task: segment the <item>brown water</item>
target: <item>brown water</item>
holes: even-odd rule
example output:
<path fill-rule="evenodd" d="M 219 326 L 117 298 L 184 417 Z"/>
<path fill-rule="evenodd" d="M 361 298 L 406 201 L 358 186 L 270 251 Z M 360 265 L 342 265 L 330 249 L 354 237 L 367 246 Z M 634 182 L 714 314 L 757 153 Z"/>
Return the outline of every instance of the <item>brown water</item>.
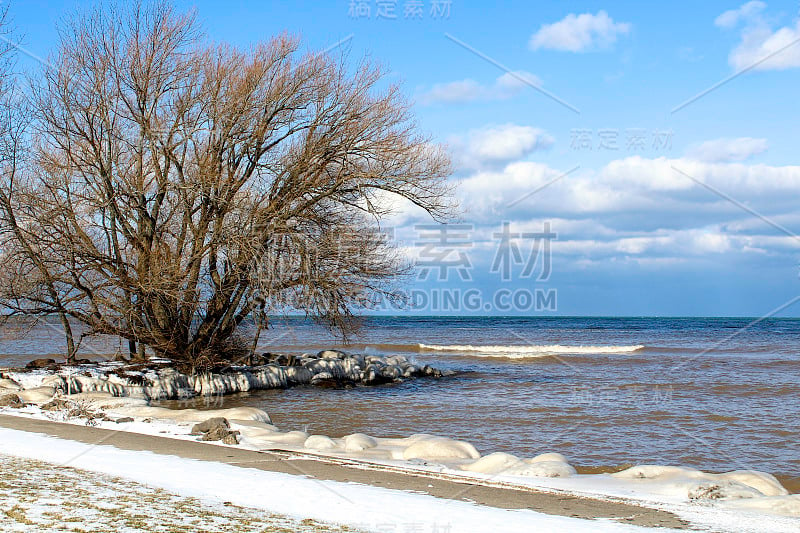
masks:
<path fill-rule="evenodd" d="M 800 462 L 798 421 L 800 417 L 800 319 L 771 319 L 750 325 L 751 319 L 662 318 L 395 318 L 369 318 L 362 334 L 347 349 L 377 353 L 402 353 L 420 362 L 456 371 L 456 375 L 442 380 L 425 379 L 378 387 L 335 390 L 306 387 L 256 392 L 217 399 L 170 403 L 171 407 L 251 405 L 265 409 L 279 427 L 339 436 L 359 431 L 379 436 L 406 436 L 413 433 L 433 433 L 469 440 L 482 452 L 505 451 L 528 456 L 551 451 L 561 452 L 581 468 L 614 468 L 633 463 L 671 464 L 715 471 L 754 469 L 780 475 L 785 484 L 797 490 Z M 265 336 L 262 348 L 277 351 L 312 351 L 337 343 L 323 331 L 299 319 L 280 323 Z M 57 333 L 42 330 L 39 326 L 22 342 L 4 336 L 0 348 L 0 365 L 61 350 Z M 125 346 L 113 339 L 97 339 L 83 353 L 111 353 Z"/>

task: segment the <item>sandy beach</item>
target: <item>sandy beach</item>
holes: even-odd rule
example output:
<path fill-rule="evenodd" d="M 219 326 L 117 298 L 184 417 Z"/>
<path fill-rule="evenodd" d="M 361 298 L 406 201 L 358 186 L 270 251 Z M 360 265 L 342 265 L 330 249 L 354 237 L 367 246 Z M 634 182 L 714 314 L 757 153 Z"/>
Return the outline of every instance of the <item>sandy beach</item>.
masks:
<path fill-rule="evenodd" d="M 537 491 L 521 487 L 510 487 L 477 485 L 454 480 L 390 470 L 353 461 L 334 461 L 318 455 L 306 454 L 301 455 L 282 452 L 257 452 L 182 440 L 10 416 L 0 414 L 0 427 L 39 433 L 92 445 L 112 446 L 123 450 L 144 451 L 261 470 L 342 482 L 358 483 L 391 489 L 427 494 L 439 498 L 459 500 L 502 509 L 528 509 L 547 514 L 584 519 L 607 519 L 629 524 L 650 527 L 684 528 L 689 524 L 672 513 L 625 502 L 585 498 L 565 493 Z"/>
<path fill-rule="evenodd" d="M 603 472 L 579 470 L 553 448 L 533 457 L 512 455 L 501 448 L 478 451 L 472 443 L 440 434 L 414 433 L 391 437 L 333 428 L 326 434 L 277 426 L 267 411 L 246 405 L 219 408 L 165 407 L 147 398 L 154 391 L 172 391 L 188 377 L 167 370 L 144 387 L 108 371 L 114 364 L 20 371 L 6 370 L 0 385 L 6 392 L 0 412 L 0 454 L 91 471 L 170 491 L 177 495 L 261 510 L 293 520 L 309 520 L 367 531 L 384 531 L 384 523 L 403 529 L 411 519 L 434 532 L 443 525 L 461 533 L 486 531 L 486 524 L 502 523 L 502 532 L 534 527 L 548 531 L 643 530 L 657 528 L 673 530 L 714 528 L 726 532 L 795 531 L 800 517 L 800 500 L 769 473 L 750 469 L 715 472 L 657 463 L 644 463 Z M 245 371 L 205 378 L 194 387 L 262 387 L 262 376 L 281 375 L 282 367 L 265 366 L 251 374 Z M 350 360 L 336 358 L 308 358 L 311 364 L 337 370 Z M 402 364 L 405 358 L 384 359 Z"/>

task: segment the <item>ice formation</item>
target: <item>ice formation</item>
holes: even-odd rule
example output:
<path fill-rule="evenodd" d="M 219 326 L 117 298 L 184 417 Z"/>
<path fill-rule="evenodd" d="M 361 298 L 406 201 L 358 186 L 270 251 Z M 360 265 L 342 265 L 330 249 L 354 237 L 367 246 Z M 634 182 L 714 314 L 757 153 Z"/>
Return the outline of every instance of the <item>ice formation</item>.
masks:
<path fill-rule="evenodd" d="M 245 407 L 211 410 L 173 409 L 151 406 L 146 393 L 136 397 L 112 374 L 105 377 L 40 375 L 37 380 L 28 374 L 18 380 L 11 374 L 0 380 L 0 397 L 15 393 L 24 403 L 42 405 L 56 398 L 75 402 L 87 409 L 101 412 L 107 420 L 133 420 L 141 427 L 143 421 L 157 420 L 168 424 L 174 435 L 187 438 L 192 424 L 216 417 L 224 417 L 238 436 L 239 446 L 255 450 L 282 450 L 355 460 L 384 462 L 404 468 L 426 468 L 452 475 L 525 484 L 526 480 L 563 479 L 590 488 L 615 487 L 627 494 L 646 494 L 686 502 L 696 501 L 715 502 L 728 507 L 800 517 L 800 495 L 790 495 L 773 475 L 755 471 L 735 471 L 724 473 L 710 473 L 675 466 L 639 465 L 611 474 L 579 475 L 562 454 L 546 453 L 530 458 L 521 458 L 507 453 L 497 452 L 483 456 L 468 442 L 434 435 L 418 434 L 403 438 L 377 438 L 360 432 L 339 438 L 325 435 L 311 435 L 302 431 L 283 431 L 274 425 L 266 412 L 257 408 Z M 300 367 L 314 374 L 341 372 L 350 376 L 359 365 L 336 364 L 336 359 L 319 357 L 312 365 Z M 210 383 L 227 388 L 247 386 L 251 382 L 241 373 Z M 167 374 L 148 386 L 166 390 L 187 376 L 171 377 Z M 391 362 L 383 362 L 384 366 L 400 364 L 402 358 Z M 4 412 L 19 411 L 6 406 Z"/>
<path fill-rule="evenodd" d="M 232 368 L 224 372 L 187 375 L 170 368 L 141 371 L 131 371 L 116 363 L 112 363 L 75 367 L 63 367 L 57 371 L 6 371 L 0 381 L 0 388 L 21 388 L 27 391 L 40 387 L 49 387 L 66 394 L 104 392 L 114 396 L 150 399 L 181 399 L 197 395 L 207 396 L 319 383 L 331 380 L 333 385 L 358 383 L 372 385 L 425 376 L 442 377 L 442 372 L 429 366 L 419 366 L 400 355 L 385 357 L 372 355 L 350 354 L 336 350 L 325 350 L 315 355 L 305 354 L 291 359 L 291 364 L 283 365 L 272 363 L 254 367 Z M 51 389 L 42 389 L 38 392 L 29 392 L 31 402 L 36 403 L 37 394 L 48 395 Z"/>

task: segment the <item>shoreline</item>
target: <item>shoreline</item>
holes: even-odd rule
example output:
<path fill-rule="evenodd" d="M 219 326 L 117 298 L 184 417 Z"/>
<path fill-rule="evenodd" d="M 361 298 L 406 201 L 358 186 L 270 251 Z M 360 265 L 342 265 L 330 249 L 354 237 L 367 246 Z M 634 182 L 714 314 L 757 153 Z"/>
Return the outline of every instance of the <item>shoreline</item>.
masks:
<path fill-rule="evenodd" d="M 412 493 L 455 503 L 469 502 L 494 509 L 519 510 L 578 520 L 603 520 L 645 527 L 681 528 L 718 526 L 721 531 L 763 531 L 762 522 L 771 531 L 796 531 L 800 524 L 800 494 L 792 494 L 772 475 L 751 469 L 716 473 L 659 464 L 640 464 L 611 472 L 579 472 L 560 452 L 521 457 L 488 448 L 484 456 L 469 441 L 441 436 L 435 428 L 428 428 L 430 435 L 412 431 L 400 437 L 374 437 L 349 427 L 350 435 L 331 425 L 325 433 L 278 428 L 265 410 L 250 406 L 206 410 L 161 408 L 146 395 L 129 394 L 137 389 L 121 384 L 118 373 L 90 374 L 91 367 L 65 369 L 67 374 L 59 376 L 49 368 L 22 373 L 6 372 L 0 379 L 1 414 L 9 430 L 42 432 L 95 448 L 124 443 L 114 449 L 165 454 L 175 458 L 248 467 L 278 475 L 305 476 L 318 482 L 351 483 L 393 491 L 387 501 L 394 505 L 400 494 Z M 313 357 L 312 365 L 344 364 L 351 356 L 331 352 L 331 358 Z M 163 390 L 164 379 L 150 382 Z"/>
<path fill-rule="evenodd" d="M 312 452 L 276 443 L 273 449 L 255 449 L 215 442 L 201 442 L 188 434 L 187 424 L 154 420 L 150 423 L 120 424 L 101 422 L 106 427 L 89 427 L 78 417 L 63 422 L 43 419 L 26 411 L 0 414 L 0 431 L 24 432 L 19 440 L 25 449 L 29 441 L 47 434 L 59 439 L 56 450 L 73 443 L 82 443 L 84 449 L 73 456 L 66 452 L 64 463 L 71 465 L 74 456 L 87 463 L 85 470 L 95 470 L 95 456 L 104 454 L 143 453 L 150 457 L 163 457 L 170 469 L 175 461 L 183 460 L 253 469 L 268 475 L 279 475 L 310 480 L 313 484 L 301 494 L 330 494 L 337 490 L 320 491 L 319 484 L 330 483 L 361 486 L 384 491 L 385 503 L 394 509 L 409 494 L 432 498 L 440 505 L 468 504 L 484 509 L 535 514 L 538 518 L 524 518 L 521 524 L 546 531 L 585 530 L 577 527 L 590 524 L 588 531 L 604 530 L 615 524 L 642 530 L 657 527 L 672 530 L 712 530 L 723 532 L 794 532 L 800 525 L 797 509 L 800 496 L 693 500 L 675 496 L 674 492 L 645 489 L 653 479 L 617 479 L 609 475 L 580 475 L 563 478 L 523 478 L 458 471 L 429 461 L 383 461 L 367 457 L 347 456 L 326 451 Z M 577 521 L 573 527 L 541 528 L 541 516 Z M 327 515 L 318 513 L 309 517 L 322 522 L 354 525 L 351 519 L 335 521 Z M 146 468 L 131 478 L 149 485 L 150 462 L 145 462 Z M 254 421 L 232 420 L 232 428 L 241 429 L 262 424 Z M 468 521 L 452 531 L 485 531 L 485 527 L 471 530 L 473 524 Z M 0 454 L 16 455 L 0 438 Z M 264 507 L 267 511 L 291 515 L 284 510 Z M 671 482 L 656 481 L 655 486 L 669 487 Z M 210 495 L 222 499 L 214 484 Z M 260 507 L 245 501 L 238 501 L 236 505 Z M 306 507 L 292 516 L 306 517 Z M 182 426 L 185 433 L 169 432 Z M 96 471 L 120 476 L 119 472 Z M 781 507 L 790 514 L 775 512 Z M 33 459 L 43 459 L 39 456 L 26 455 Z M 57 453 L 49 450 L 44 455 Z"/>
<path fill-rule="evenodd" d="M 401 491 L 412 491 L 438 498 L 458 500 L 501 509 L 528 509 L 550 515 L 587 519 L 606 519 L 646 527 L 667 527 L 675 529 L 689 529 L 689 522 L 668 511 L 611 498 L 594 498 L 557 491 L 545 491 L 528 487 L 476 484 L 467 480 L 448 479 L 430 473 L 402 471 L 359 461 L 338 459 L 316 454 L 281 451 L 256 451 L 172 438 L 48 421 L 13 415 L 0 414 L 0 428 L 43 434 L 92 445 L 112 446 L 124 450 L 149 452 L 286 474 L 308 476 L 318 479 L 367 485 Z"/>

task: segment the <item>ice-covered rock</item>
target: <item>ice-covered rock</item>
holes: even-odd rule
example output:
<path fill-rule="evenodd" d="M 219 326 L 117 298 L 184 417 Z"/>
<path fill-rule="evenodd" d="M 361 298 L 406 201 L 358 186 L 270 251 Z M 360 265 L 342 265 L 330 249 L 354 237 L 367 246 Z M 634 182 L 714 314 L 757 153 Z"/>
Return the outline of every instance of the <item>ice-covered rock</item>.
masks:
<path fill-rule="evenodd" d="M 483 457 L 472 463 L 460 467 L 464 470 L 496 475 L 501 475 L 535 477 L 568 477 L 574 475 L 576 471 L 561 454 L 553 453 L 543 454 L 532 459 L 523 460 L 511 454 L 496 452 Z"/>
<path fill-rule="evenodd" d="M 677 492 L 682 492 L 690 499 L 731 499 L 748 498 L 764 496 L 779 496 L 788 495 L 787 491 L 773 475 L 756 471 L 736 471 L 718 474 L 708 473 L 693 469 L 672 466 L 650 465 L 638 465 L 610 475 L 615 478 L 635 480 L 647 480 L 653 482 L 658 482 L 673 488 Z"/>
<path fill-rule="evenodd" d="M 61 367 L 57 369 L 37 369 L 26 372 L 5 372 L 0 381 L 0 389 L 18 390 L 44 386 L 52 387 L 65 394 L 105 392 L 115 396 L 124 396 L 148 399 L 183 399 L 197 395 L 208 396 L 309 384 L 324 386 L 353 386 L 358 383 L 374 385 L 423 376 L 442 376 L 441 372 L 412 364 L 405 356 L 381 356 L 345 353 L 337 350 L 325 350 L 316 355 L 288 356 L 267 354 L 260 359 L 269 363 L 260 366 L 232 369 L 225 372 L 187 375 L 172 368 L 152 368 L 143 372 L 136 367 L 128 369 L 120 363 L 85 365 L 78 367 Z M 274 364 L 280 360 L 286 365 Z"/>
<path fill-rule="evenodd" d="M 314 375 L 314 373 L 304 366 L 292 366 L 286 368 L 285 371 L 289 385 L 295 385 L 309 384 Z"/>
<path fill-rule="evenodd" d="M 541 454 L 530 459 L 526 459 L 525 461 L 530 463 L 541 462 L 561 462 L 566 463 L 568 462 L 565 456 L 559 453 L 550 452 L 548 453 Z"/>
<path fill-rule="evenodd" d="M 91 400 L 91 404 L 97 408 L 102 409 L 111 415 L 156 419 L 187 423 L 198 423 L 214 417 L 224 418 L 230 421 L 255 421 L 271 425 L 271 420 L 268 414 L 260 409 L 249 407 L 240 407 L 208 410 L 186 409 L 173 409 L 151 406 L 145 401 L 131 398 L 89 398 L 85 395 L 78 396 L 85 400 Z"/>
<path fill-rule="evenodd" d="M 789 495 L 741 499 L 725 502 L 725 506 L 730 508 L 745 509 L 753 511 L 768 511 L 766 512 L 792 517 L 800 517 L 800 494 L 791 494 Z"/>
<path fill-rule="evenodd" d="M 460 441 L 442 437 L 427 437 L 416 440 L 403 451 L 403 459 L 407 460 L 416 458 L 421 459 L 433 460 L 456 459 L 478 459 L 480 455 L 473 445 L 464 441 Z"/>
<path fill-rule="evenodd" d="M 0 389 L 15 391 L 21 390 L 22 388 L 19 383 L 11 379 L 7 378 L 2 378 L 0 381 Z"/>
<path fill-rule="evenodd" d="M 576 474 L 576 469 L 564 461 L 532 461 L 528 460 L 522 462 L 522 464 L 509 467 L 503 474 L 516 476 L 537 477 L 569 477 Z"/>
<path fill-rule="evenodd" d="M 688 485 L 687 495 L 690 500 L 708 500 L 749 498 L 764 496 L 761 492 L 754 488 L 735 481 L 727 480 L 721 480 L 717 481 L 706 481 Z"/>
<path fill-rule="evenodd" d="M 327 436 L 321 435 L 312 435 L 305 440 L 304 444 L 304 448 L 316 451 L 329 451 L 338 448 L 338 446 L 334 440 Z"/>
<path fill-rule="evenodd" d="M 509 468 L 526 464 L 519 458 L 510 454 L 502 452 L 496 452 L 485 456 L 472 463 L 466 465 L 462 465 L 461 469 L 469 471 L 490 474 L 501 474 Z"/>
<path fill-rule="evenodd" d="M 323 359 L 344 359 L 347 355 L 347 354 L 338 350 L 323 350 L 318 353 L 316 357 Z"/>
<path fill-rule="evenodd" d="M 773 475 L 758 471 L 747 470 L 743 471 L 734 471 L 721 474 L 710 474 L 721 479 L 737 482 L 753 488 L 757 490 L 766 496 L 782 496 L 789 493 Z"/>
<path fill-rule="evenodd" d="M 41 386 L 15 392 L 24 403 L 31 403 L 39 405 L 44 404 L 52 400 L 56 393 L 56 389 L 48 386 Z"/>
<path fill-rule="evenodd" d="M 674 476 L 681 475 L 690 477 L 702 473 L 698 471 L 679 467 L 658 465 L 637 465 L 627 469 L 611 474 L 612 477 L 624 479 L 662 479 L 669 476 Z"/>
<path fill-rule="evenodd" d="M 378 443 L 376 439 L 362 433 L 356 433 L 354 434 L 348 435 L 343 438 L 346 452 L 358 452 L 376 447 Z"/>

